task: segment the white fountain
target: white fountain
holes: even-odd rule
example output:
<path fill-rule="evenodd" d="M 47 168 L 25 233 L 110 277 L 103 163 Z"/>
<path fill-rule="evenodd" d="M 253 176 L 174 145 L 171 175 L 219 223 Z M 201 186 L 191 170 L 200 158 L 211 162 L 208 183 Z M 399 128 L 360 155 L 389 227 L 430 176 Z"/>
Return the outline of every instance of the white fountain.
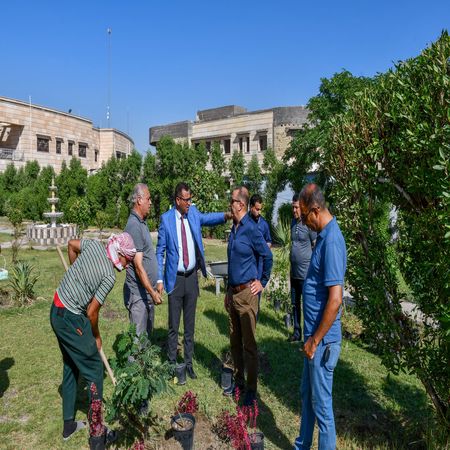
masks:
<path fill-rule="evenodd" d="M 65 213 L 56 211 L 56 206 L 60 199 L 55 194 L 58 189 L 54 182 L 54 178 L 53 176 L 51 186 L 49 186 L 49 190 L 51 193 L 51 197 L 47 199 L 51 206 L 51 212 L 43 212 L 43 216 L 50 219 L 50 224 L 32 224 L 27 226 L 27 235 L 28 239 L 40 245 L 47 246 L 66 244 L 68 241 L 76 236 L 76 226 L 68 224 L 58 224 L 57 222 Z"/>

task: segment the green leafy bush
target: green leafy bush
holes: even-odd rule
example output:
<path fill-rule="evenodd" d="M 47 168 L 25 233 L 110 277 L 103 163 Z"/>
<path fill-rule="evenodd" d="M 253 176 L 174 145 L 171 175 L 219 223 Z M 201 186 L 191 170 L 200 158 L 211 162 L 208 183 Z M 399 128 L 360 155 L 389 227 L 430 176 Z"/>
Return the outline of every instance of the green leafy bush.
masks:
<path fill-rule="evenodd" d="M 34 268 L 30 263 L 22 261 L 18 261 L 13 267 L 10 273 L 9 287 L 13 290 L 12 297 L 13 301 L 20 306 L 25 306 L 30 304 L 34 301 L 36 297 L 34 289 L 34 286 L 40 276 L 34 274 Z"/>
<path fill-rule="evenodd" d="M 169 390 L 170 386 L 168 382 L 171 376 L 171 368 L 167 361 L 163 362 L 160 348 L 151 344 L 145 333 L 137 336 L 135 325 L 131 325 L 127 331 L 119 335 L 115 344 L 116 358 L 111 360 L 111 365 L 117 381 L 113 395 L 106 403 L 106 421 L 116 420 L 123 424 L 131 433 L 135 437 L 139 439 L 146 439 L 149 426 L 157 424 L 158 415 L 151 409 L 151 401 L 153 397 Z M 148 412 L 142 414 L 142 405 L 148 401 Z"/>
<path fill-rule="evenodd" d="M 327 120 L 328 133 L 322 147 L 323 157 L 336 212 L 346 238 L 348 250 L 348 277 L 356 303 L 356 310 L 364 322 L 366 338 L 381 356 L 384 365 L 394 373 L 405 371 L 415 374 L 422 382 L 441 420 L 448 425 L 450 418 L 448 396 L 450 357 L 449 321 L 450 311 L 450 241 L 449 237 L 450 215 L 450 36 L 444 31 L 439 39 L 415 58 L 401 62 L 384 74 L 379 75 L 371 84 L 348 100 L 345 110 Z M 405 281 L 423 320 L 417 320 L 402 309 L 400 278 Z M 395 239 L 392 232 L 393 224 L 397 230 Z"/>

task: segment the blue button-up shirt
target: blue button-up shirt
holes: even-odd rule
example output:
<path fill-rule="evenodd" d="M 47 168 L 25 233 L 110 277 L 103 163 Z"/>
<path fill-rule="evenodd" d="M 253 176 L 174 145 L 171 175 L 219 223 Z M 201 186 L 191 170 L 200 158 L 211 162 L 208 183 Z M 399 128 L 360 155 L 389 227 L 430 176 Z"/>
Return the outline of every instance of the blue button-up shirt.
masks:
<path fill-rule="evenodd" d="M 260 256 L 263 262 L 263 266 L 262 275 L 260 281 L 264 288 L 269 280 L 272 266 L 272 254 L 256 223 L 246 214 L 241 220 L 238 227 L 233 224 L 229 238 L 227 251 L 228 257 L 228 268 L 229 286 L 235 286 L 250 282 L 258 278 L 258 272 L 257 261 Z"/>
<path fill-rule="evenodd" d="M 272 239 L 268 222 L 261 216 L 260 215 L 256 221 L 254 218 L 255 217 L 251 217 L 255 222 L 257 224 L 258 228 L 261 232 L 266 243 L 272 243 Z M 263 262 L 262 258 L 258 258 L 258 279 L 261 279 L 263 271 Z"/>
<path fill-rule="evenodd" d="M 344 278 L 346 269 L 347 255 L 345 242 L 343 236 L 335 218 L 333 218 L 317 236 L 316 244 L 313 250 L 309 267 L 303 286 L 304 337 L 305 341 L 314 334 L 322 319 L 323 313 L 329 297 L 329 287 L 337 285 L 344 286 Z M 341 312 L 340 310 L 331 327 L 323 339 L 324 343 L 335 342 L 341 342 L 341 329 L 340 320 Z"/>

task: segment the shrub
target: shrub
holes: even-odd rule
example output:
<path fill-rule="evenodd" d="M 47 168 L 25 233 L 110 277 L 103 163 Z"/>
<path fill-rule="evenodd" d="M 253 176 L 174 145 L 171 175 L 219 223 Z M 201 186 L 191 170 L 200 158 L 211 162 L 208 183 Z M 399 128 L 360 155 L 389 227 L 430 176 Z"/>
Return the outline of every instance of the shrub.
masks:
<path fill-rule="evenodd" d="M 118 336 L 115 347 L 117 357 L 111 360 L 111 365 L 117 381 L 113 395 L 106 403 L 106 421 L 116 420 L 125 425 L 132 435 L 141 441 L 146 439 L 149 425 L 157 425 L 158 415 L 152 412 L 150 402 L 153 397 L 170 389 L 168 381 L 171 375 L 169 362 L 162 361 L 160 348 L 151 344 L 145 333 L 136 337 L 136 325 L 131 325 L 128 330 Z M 142 406 L 148 401 L 148 413 L 142 414 Z"/>
<path fill-rule="evenodd" d="M 12 298 L 19 306 L 23 306 L 31 304 L 36 297 L 34 289 L 34 286 L 39 277 L 33 273 L 34 267 L 29 263 L 22 261 L 18 261 L 14 266 L 10 274 L 10 280 L 9 285 L 13 291 Z"/>

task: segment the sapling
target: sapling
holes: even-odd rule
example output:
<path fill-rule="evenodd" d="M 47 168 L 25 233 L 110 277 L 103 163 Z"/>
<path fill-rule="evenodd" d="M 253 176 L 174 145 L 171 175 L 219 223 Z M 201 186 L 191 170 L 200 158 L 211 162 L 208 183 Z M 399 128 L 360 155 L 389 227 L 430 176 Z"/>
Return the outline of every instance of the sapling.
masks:
<path fill-rule="evenodd" d="M 148 435 L 149 427 L 157 425 L 159 419 L 157 414 L 151 410 L 151 398 L 170 389 L 169 381 L 171 374 L 170 365 L 162 360 L 160 349 L 156 345 L 151 345 L 145 333 L 136 337 L 136 325 L 131 325 L 127 331 L 119 335 L 115 347 L 117 357 L 111 360 L 111 365 L 117 381 L 112 398 L 107 401 L 107 420 L 117 420 L 129 431 L 131 435 L 139 441 L 145 441 Z M 142 414 L 142 405 L 148 401 L 148 412 Z"/>

